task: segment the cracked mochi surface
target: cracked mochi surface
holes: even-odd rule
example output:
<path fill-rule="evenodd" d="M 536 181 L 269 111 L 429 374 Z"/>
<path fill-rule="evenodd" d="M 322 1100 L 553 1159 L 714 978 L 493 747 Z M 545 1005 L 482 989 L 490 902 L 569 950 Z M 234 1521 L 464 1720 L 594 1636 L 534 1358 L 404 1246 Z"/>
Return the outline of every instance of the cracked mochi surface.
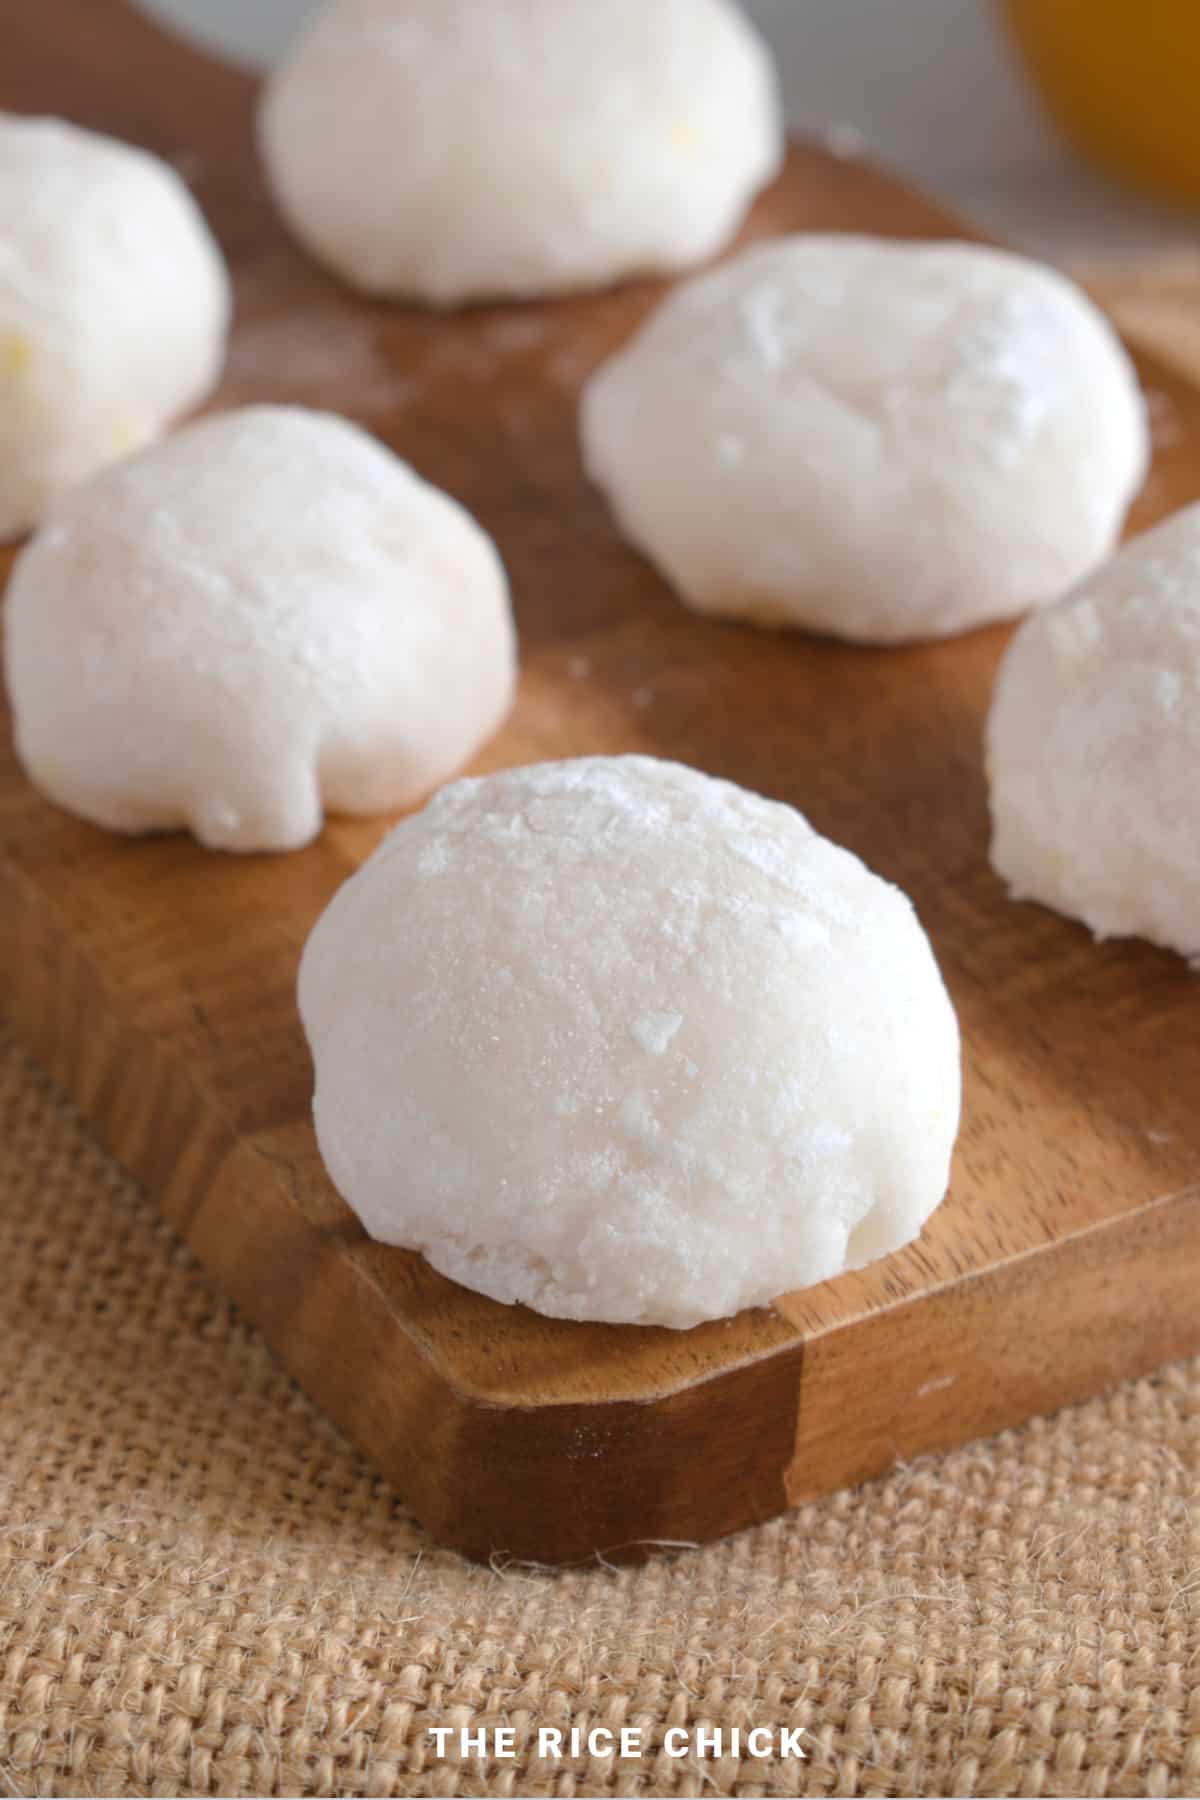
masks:
<path fill-rule="evenodd" d="M 158 436 L 168 422 L 200 402 L 216 383 L 224 360 L 231 292 L 223 259 L 188 188 L 167 164 L 140 149 L 57 120 L 0 113 L 0 541 L 34 527 L 54 497 Z"/>
<path fill-rule="evenodd" d="M 585 461 L 626 534 L 695 610 L 882 644 L 947 636 L 1053 601 L 1109 552 L 1149 462 L 1149 426 L 1133 367 L 1110 324 L 1079 288 L 1047 268 L 1006 252 L 960 243 L 904 243 L 859 236 L 810 235 L 767 242 L 677 289 L 584 389 L 581 423 Z"/>
<path fill-rule="evenodd" d="M 1055 607 L 1025 622 L 1001 664 L 986 731 L 993 828 L 992 863 L 1017 899 L 1035 900 L 1087 924 L 1098 938 L 1138 935 L 1193 959 L 1200 956 L 1200 535 L 1200 505 L 1193 505 L 1136 539 Z"/>
<path fill-rule="evenodd" d="M 734 234 L 755 194 L 782 167 L 784 141 L 775 71 L 766 45 L 732 0 L 334 0 L 320 11 L 268 83 L 259 116 L 265 166 L 282 212 L 304 245 L 346 280 L 371 294 L 413 297 L 442 306 L 488 298 L 525 298 L 603 286 L 633 275 L 675 270 L 708 258 Z"/>
<path fill-rule="evenodd" d="M 302 958 L 298 997 L 316 1068 L 316 1131 L 331 1178 L 374 1238 L 421 1251 L 441 1273 L 495 1298 L 567 1318 L 689 1327 L 839 1274 L 908 1243 L 944 1195 L 960 1109 L 959 1040 L 955 1015 L 911 902 L 787 807 L 676 764 L 639 756 L 546 763 L 452 785 L 396 830 L 336 896 L 313 930 Z"/>
<path fill-rule="evenodd" d="M 109 829 L 132 833 L 186 827 L 208 847 L 240 851 L 297 849 L 318 834 L 325 811 L 368 815 L 412 804 L 460 768 L 500 723 L 512 702 L 516 645 L 504 570 L 492 542 L 465 510 L 356 426 L 338 417 L 297 408 L 255 407 L 211 417 L 106 472 L 62 501 L 16 563 L 5 611 L 7 674 L 19 756 L 31 780 L 55 803 Z"/>

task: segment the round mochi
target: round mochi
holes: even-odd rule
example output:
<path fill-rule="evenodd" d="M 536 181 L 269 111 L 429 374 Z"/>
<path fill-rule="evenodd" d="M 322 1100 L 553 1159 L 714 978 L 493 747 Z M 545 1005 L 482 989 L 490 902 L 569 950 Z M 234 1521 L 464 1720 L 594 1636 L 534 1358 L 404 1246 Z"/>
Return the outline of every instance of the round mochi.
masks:
<path fill-rule="evenodd" d="M 882 644 L 952 635 L 1054 600 L 1109 551 L 1148 463 L 1148 428 L 1134 369 L 1108 322 L 1077 287 L 1050 270 L 1009 253 L 962 243 L 919 244 L 816 234 L 768 243 L 675 291 L 627 347 L 595 374 L 582 399 L 582 438 L 588 472 L 607 493 L 623 530 L 696 610 Z"/>
<path fill-rule="evenodd" d="M 139 149 L 56 120 L 0 114 L 0 540 L 36 525 L 54 498 L 115 460 L 155 439 L 170 420 L 200 402 L 214 386 L 223 364 L 231 293 L 224 262 L 187 187 L 165 163 Z"/>
<path fill-rule="evenodd" d="M 958 1025 L 927 940 L 906 897 L 814 831 L 796 811 L 676 764 L 625 756 L 543 764 L 453 785 L 387 838 L 319 919 L 302 957 L 298 1000 L 316 1065 L 315 1123 L 330 1176 L 374 1238 L 421 1251 L 440 1272 L 495 1299 L 574 1319 L 689 1327 L 852 1269 L 911 1240 L 944 1195 L 960 1108 Z"/>
<path fill-rule="evenodd" d="M 496 727 L 511 704 L 515 643 L 504 570 L 491 541 L 461 507 L 347 420 L 302 409 L 257 407 L 208 418 L 96 478 L 62 503 L 17 561 L 6 607 L 7 670 L 18 754 L 31 780 L 59 805 L 111 830 L 137 833 L 185 826 L 210 848 L 243 851 L 296 849 L 318 834 L 324 810 L 367 815 L 411 804 L 460 767 Z"/>
<path fill-rule="evenodd" d="M 281 210 L 307 249 L 354 285 L 372 294 L 413 297 L 436 304 L 564 293 L 694 264 L 719 249 L 734 234 L 754 195 L 780 169 L 784 144 L 774 68 L 764 43 L 731 0 L 330 0 L 268 82 L 259 123 L 265 162 Z"/>
<path fill-rule="evenodd" d="M 986 731 L 993 825 L 992 862 L 1017 899 L 1032 899 L 1086 923 L 1098 937 L 1137 935 L 1193 958 L 1200 957 L 1200 842 L 1194 798 L 1200 789 L 1200 506 L 1192 506 L 1131 543 L 1058 605 L 1024 623 L 1000 669 Z"/>

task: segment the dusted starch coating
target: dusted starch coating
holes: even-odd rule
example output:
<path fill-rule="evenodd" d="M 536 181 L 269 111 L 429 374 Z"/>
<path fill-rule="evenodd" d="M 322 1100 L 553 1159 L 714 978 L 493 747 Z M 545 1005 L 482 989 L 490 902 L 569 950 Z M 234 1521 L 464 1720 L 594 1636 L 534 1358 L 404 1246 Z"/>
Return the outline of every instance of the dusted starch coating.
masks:
<path fill-rule="evenodd" d="M 0 542 L 34 527 L 58 495 L 157 437 L 171 420 L 201 402 L 216 383 L 223 365 L 231 302 L 229 278 L 220 252 L 185 184 L 166 163 L 142 150 L 56 119 L 0 114 Z"/>
<path fill-rule="evenodd" d="M 18 755 L 29 777 L 52 801 L 108 829 L 133 833 L 185 827 L 210 848 L 240 851 L 298 849 L 320 832 L 324 811 L 369 815 L 412 804 L 460 768 L 503 720 L 514 692 L 515 644 L 505 573 L 493 543 L 464 509 L 348 420 L 299 408 L 251 407 L 206 419 L 96 478 L 62 502 L 16 562 L 5 610 L 6 666 Z"/>
<path fill-rule="evenodd" d="M 603 287 L 624 278 L 692 266 L 722 248 L 737 229 L 753 197 L 783 166 L 784 138 L 776 77 L 767 46 L 732 0 L 329 0 L 267 82 L 260 115 L 260 140 L 270 182 L 285 219 L 308 249 L 355 287 L 375 295 L 416 298 L 441 306 L 497 298 L 519 299 Z"/>
<path fill-rule="evenodd" d="M 1200 515 L 1200 505 L 1192 505 L 1136 539 L 1054 608 L 1026 622 L 1011 643 L 999 673 L 986 731 L 993 826 L 992 862 L 1017 899 L 1033 899 L 1085 923 L 1100 938 L 1135 935 L 1200 959 Z"/>
<path fill-rule="evenodd" d="M 677 764 L 641 757 L 598 758 L 536 765 L 454 784 L 396 829 L 336 895 L 312 931 L 300 965 L 299 1002 L 316 1069 L 314 1112 L 319 1145 L 333 1181 L 374 1238 L 421 1251 L 440 1272 L 495 1299 L 574 1319 L 689 1327 L 839 1274 L 908 1243 L 943 1197 L 960 1113 L 957 1023 L 927 939 L 906 896 L 814 831 L 796 811 Z"/>
<path fill-rule="evenodd" d="M 808 235 L 767 242 L 675 290 L 623 350 L 601 367 L 584 390 L 581 419 L 584 459 L 628 539 L 649 556 L 695 610 L 881 644 L 948 636 L 1055 600 L 1110 551 L 1149 462 L 1149 432 L 1134 369 L 1110 324 L 1080 289 L 1055 271 L 1006 252 L 964 243 L 908 243 L 849 235 Z"/>

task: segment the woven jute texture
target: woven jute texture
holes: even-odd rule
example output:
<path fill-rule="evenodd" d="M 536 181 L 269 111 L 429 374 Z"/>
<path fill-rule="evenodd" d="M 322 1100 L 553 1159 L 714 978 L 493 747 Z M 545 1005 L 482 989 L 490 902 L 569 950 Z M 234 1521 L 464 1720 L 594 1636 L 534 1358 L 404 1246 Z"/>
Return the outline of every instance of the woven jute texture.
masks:
<path fill-rule="evenodd" d="M 731 1541 L 633 1569 L 546 1573 L 525 1567 L 477 1568 L 438 1548 L 299 1393 L 11 1035 L 0 1029 L 0 1794 L 459 1795 L 1139 1795 L 1200 1794 L 1200 1364 L 1175 1367 L 1080 1408 L 821 1503 Z M 669 1758 L 660 1747 L 667 1727 L 805 1727 L 807 1760 Z M 538 1726 L 640 1727 L 649 1749 L 639 1760 L 536 1757 Z M 433 1757 L 429 1727 L 515 1727 L 516 1760 L 481 1764 Z M 1137 289 L 1141 317 L 1188 313 L 1173 285 L 1159 297 Z"/>

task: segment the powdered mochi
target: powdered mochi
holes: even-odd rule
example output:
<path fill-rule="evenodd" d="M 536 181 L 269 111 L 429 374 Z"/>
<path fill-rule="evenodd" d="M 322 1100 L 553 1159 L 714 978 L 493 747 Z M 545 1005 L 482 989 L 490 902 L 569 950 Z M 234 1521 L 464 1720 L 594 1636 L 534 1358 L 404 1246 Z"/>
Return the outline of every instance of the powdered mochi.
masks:
<path fill-rule="evenodd" d="M 1025 623 L 1005 655 L 986 729 L 993 823 L 992 862 L 1018 899 L 1034 899 L 1086 923 L 1098 937 L 1138 935 L 1194 958 L 1200 957 L 1200 546 L 1200 505 L 1194 505 L 1136 539 L 1057 606 Z"/>
<path fill-rule="evenodd" d="M 216 383 L 223 362 L 230 305 L 229 281 L 220 252 L 187 188 L 170 167 L 144 151 L 55 119 L 0 114 L 0 540 L 35 525 L 51 500 L 91 474 L 156 437 L 167 422 L 198 403 Z"/>
<path fill-rule="evenodd" d="M 944 1195 L 959 1113 L 959 1031 L 929 944 L 906 897 L 814 831 L 796 811 L 690 769 L 641 756 L 548 763 L 455 784 L 389 835 L 318 920 L 302 957 L 298 1000 L 316 1066 L 315 1125 L 331 1178 L 374 1238 L 420 1250 L 439 1271 L 498 1300 L 569 1318 L 688 1327 L 838 1274 L 907 1243 Z"/>
<path fill-rule="evenodd" d="M 514 639 L 505 574 L 492 542 L 462 508 L 346 419 L 296 408 L 255 407 L 207 419 L 102 475 L 63 501 L 17 561 L 6 606 L 7 672 L 19 755 L 31 779 L 56 803 L 114 831 L 140 832 L 186 826 L 209 847 L 240 851 L 295 849 L 319 832 L 324 811 L 372 814 L 411 804 L 460 767 L 504 718 L 514 687 Z"/>
<path fill-rule="evenodd" d="M 904 243 L 854 236 L 811 235 L 766 243 L 677 290 L 586 388 L 581 409 L 584 456 L 630 540 L 648 554 L 695 609 L 883 644 L 948 635 L 1052 601 L 1108 553 L 1147 467 L 1149 440 L 1145 409 L 1130 360 L 1101 312 L 1065 277 L 1013 254 L 963 243 Z"/>
<path fill-rule="evenodd" d="M 345 279 L 368 292 L 449 304 L 489 297 L 528 297 L 605 285 L 629 275 L 678 269 L 707 257 L 734 233 L 751 199 L 781 166 L 784 144 L 775 73 L 765 45 L 732 0 L 388 0 L 329 0 L 270 79 L 262 105 L 260 133 L 266 167 L 282 211 L 303 243 Z"/>

